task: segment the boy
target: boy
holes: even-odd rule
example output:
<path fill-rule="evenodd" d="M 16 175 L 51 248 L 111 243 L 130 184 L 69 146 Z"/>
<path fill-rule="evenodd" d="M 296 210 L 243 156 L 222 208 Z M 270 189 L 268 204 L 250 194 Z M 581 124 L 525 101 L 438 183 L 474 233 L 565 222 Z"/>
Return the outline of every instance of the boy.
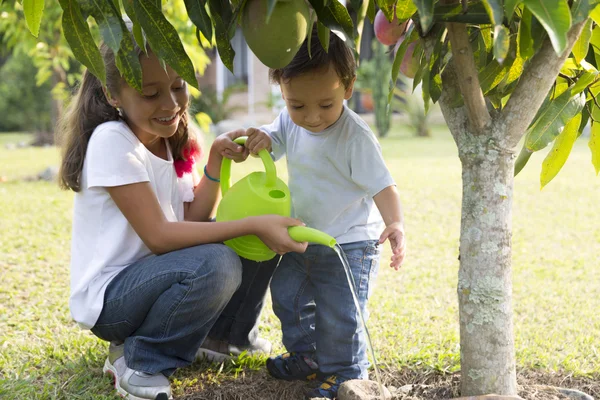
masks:
<path fill-rule="evenodd" d="M 270 71 L 271 80 L 280 84 L 286 107 L 271 125 L 247 129 L 247 149 L 254 154 L 265 148 L 271 151 L 274 158 L 287 157 L 293 215 L 312 227 L 330 234 L 341 244 L 349 260 L 363 314 L 367 316 L 366 303 L 379 267 L 380 244 L 389 238 L 393 253 L 390 265 L 397 270 L 406 254 L 402 210 L 395 184 L 384 162 L 378 142 L 367 124 L 342 103 L 351 97 L 356 76 L 354 55 L 335 34 L 330 34 L 330 48 L 325 52 L 314 30 L 312 40 L 310 58 L 306 41 L 288 66 Z M 365 337 L 341 262 L 334 251 L 324 246 L 311 245 L 304 254 L 288 253 L 284 255 L 272 279 L 271 288 L 274 310 L 282 325 L 283 342 L 288 353 L 267 360 L 267 369 L 274 378 L 288 380 L 321 379 L 321 385 L 307 393 L 307 397 L 335 398 L 340 384 L 347 379 L 368 379 L 368 362 Z"/>

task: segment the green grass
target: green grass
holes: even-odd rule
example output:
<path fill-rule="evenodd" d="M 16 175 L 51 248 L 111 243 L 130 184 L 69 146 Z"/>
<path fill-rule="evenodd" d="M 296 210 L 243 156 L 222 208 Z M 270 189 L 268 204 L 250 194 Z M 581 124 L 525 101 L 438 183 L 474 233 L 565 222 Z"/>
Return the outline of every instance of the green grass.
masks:
<path fill-rule="evenodd" d="M 100 374 L 107 346 L 71 321 L 68 309 L 70 241 L 72 194 L 61 191 L 52 183 L 22 181 L 24 177 L 34 175 L 50 165 L 57 165 L 59 156 L 55 148 L 5 149 L 5 143 L 25 140 L 23 135 L 0 135 L 0 176 L 7 179 L 0 188 L 0 399 L 114 399 L 110 385 Z M 516 347 L 519 366 L 600 378 L 600 267 L 600 180 L 595 175 L 586 141 L 579 139 L 567 164 L 556 179 L 540 192 L 539 176 L 543 154 L 535 154 L 526 169 L 516 178 L 513 214 L 513 262 Z M 458 310 L 456 294 L 461 191 L 461 171 L 454 143 L 445 129 L 437 128 L 432 139 L 410 137 L 408 132 L 394 132 L 382 142 L 385 157 L 400 189 L 405 210 L 409 254 L 403 269 L 397 273 L 386 265 L 389 251 L 386 247 L 375 293 L 370 300 L 371 317 L 369 327 L 378 358 L 384 367 L 394 371 L 406 366 L 421 370 L 456 371 L 459 367 Z M 177 395 L 222 378 L 262 367 L 260 358 L 243 358 L 223 369 L 197 364 L 176 374 L 174 381 Z M 262 335 L 272 340 L 281 349 L 278 321 L 268 306 L 263 314 Z M 237 163 L 233 167 L 236 178 L 244 174 L 243 167 Z M 260 169 L 260 160 L 252 159 L 246 168 Z M 279 162 L 278 166 L 284 175 L 285 166 Z"/>

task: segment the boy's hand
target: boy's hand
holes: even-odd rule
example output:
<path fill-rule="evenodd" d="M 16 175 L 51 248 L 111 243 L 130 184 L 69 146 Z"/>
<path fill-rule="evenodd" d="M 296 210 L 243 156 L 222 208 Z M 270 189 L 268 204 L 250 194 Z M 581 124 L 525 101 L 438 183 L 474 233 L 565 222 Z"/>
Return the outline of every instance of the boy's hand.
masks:
<path fill-rule="evenodd" d="M 389 239 L 392 251 L 392 254 L 390 266 L 397 270 L 399 269 L 404 259 L 406 252 L 406 242 L 404 229 L 401 223 L 393 223 L 386 227 L 386 228 L 381 235 L 379 241 L 379 245 Z"/>
<path fill-rule="evenodd" d="M 263 131 L 259 129 L 253 128 L 248 128 L 246 131 L 246 136 L 248 136 L 245 146 L 249 151 L 253 155 L 257 155 L 260 150 L 265 149 L 270 152 L 271 150 L 271 140 L 270 136 Z"/>
<path fill-rule="evenodd" d="M 249 154 L 248 149 L 244 146 L 238 144 L 232 141 L 240 136 L 244 136 L 246 132 L 242 128 L 237 130 L 228 132 L 220 135 L 215 138 L 211 147 L 211 153 L 215 153 L 223 157 L 231 159 L 237 163 L 246 160 Z"/>

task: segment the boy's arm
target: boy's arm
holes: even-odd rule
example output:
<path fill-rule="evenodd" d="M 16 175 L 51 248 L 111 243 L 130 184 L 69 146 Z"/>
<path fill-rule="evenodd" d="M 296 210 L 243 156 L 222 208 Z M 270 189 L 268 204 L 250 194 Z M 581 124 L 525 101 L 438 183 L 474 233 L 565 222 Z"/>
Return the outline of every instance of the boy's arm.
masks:
<path fill-rule="evenodd" d="M 403 218 L 403 213 L 399 195 L 396 186 L 391 185 L 377 193 L 373 198 L 381 214 L 386 225 L 386 228 L 380 237 L 379 242 L 380 244 L 389 239 L 392 250 L 392 257 L 390 266 L 398 270 L 404 259 L 406 252 L 406 243 Z"/>

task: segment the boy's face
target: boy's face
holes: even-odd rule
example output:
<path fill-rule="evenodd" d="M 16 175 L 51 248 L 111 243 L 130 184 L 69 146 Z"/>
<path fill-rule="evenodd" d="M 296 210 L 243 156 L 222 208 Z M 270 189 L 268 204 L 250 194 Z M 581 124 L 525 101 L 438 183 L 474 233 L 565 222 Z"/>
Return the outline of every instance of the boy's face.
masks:
<path fill-rule="evenodd" d="M 282 96 L 286 103 L 289 114 L 294 123 L 314 133 L 319 133 L 335 123 L 341 115 L 343 107 L 343 101 L 351 97 L 355 79 L 345 88 L 332 65 L 325 70 L 311 71 L 281 83 Z"/>
<path fill-rule="evenodd" d="M 140 55 L 143 77 L 142 94 L 126 84 L 122 85 L 121 92 L 114 96 L 123 111 L 125 120 L 136 135 L 143 143 L 152 142 L 159 138 L 167 138 L 175 134 L 183 113 L 186 111 L 189 99 L 187 84 L 171 67 L 167 66 L 165 73 L 157 57 L 150 51 L 148 57 L 144 54 Z"/>

